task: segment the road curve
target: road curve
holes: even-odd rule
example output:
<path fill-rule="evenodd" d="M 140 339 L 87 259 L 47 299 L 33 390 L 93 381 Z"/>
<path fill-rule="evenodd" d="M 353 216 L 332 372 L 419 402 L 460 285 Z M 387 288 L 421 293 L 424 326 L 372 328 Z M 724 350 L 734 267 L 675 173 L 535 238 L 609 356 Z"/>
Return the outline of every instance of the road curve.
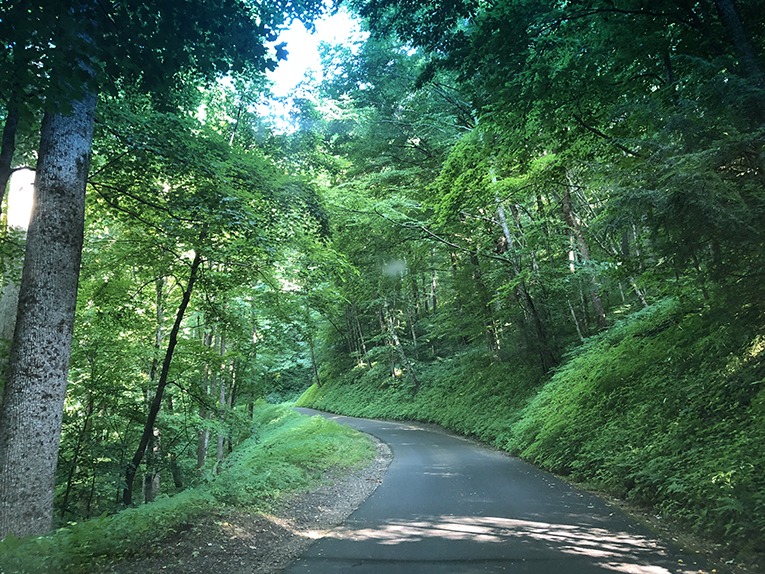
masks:
<path fill-rule="evenodd" d="M 381 485 L 359 509 L 284 570 L 284 574 L 465 574 L 495 572 L 546 574 L 592 574 L 597 573 L 656 574 L 688 574 L 709 571 L 693 556 L 685 555 L 599 499 L 513 457 L 428 425 L 358 419 L 299 409 L 303 414 L 319 414 L 377 437 L 391 447 L 394 457 Z"/>

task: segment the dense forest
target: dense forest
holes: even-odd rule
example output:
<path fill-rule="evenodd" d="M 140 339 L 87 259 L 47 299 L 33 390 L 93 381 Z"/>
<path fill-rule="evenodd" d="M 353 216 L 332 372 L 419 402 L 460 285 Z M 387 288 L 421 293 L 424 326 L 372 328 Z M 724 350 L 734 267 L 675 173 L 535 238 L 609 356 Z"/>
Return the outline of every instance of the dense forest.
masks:
<path fill-rule="evenodd" d="M 370 33 L 354 43 L 322 46 L 324 72 L 291 98 L 288 130 L 258 111 L 272 101 L 267 76 L 291 50 L 278 42 L 278 32 L 298 18 L 307 24 L 338 8 L 316 1 L 255 3 L 237 0 L 84 2 L 4 2 L 0 8 L 2 137 L 0 191 L 22 167 L 36 170 L 35 206 L 28 232 L 6 225 L 2 232 L 3 403 L 0 418 L 0 537 L 39 536 L 57 527 L 73 539 L 75 525 L 112 517 L 206 484 L 226 503 L 248 478 L 236 468 L 273 411 L 262 404 L 293 401 L 347 414 L 431 421 L 479 438 L 548 469 L 657 510 L 743 554 L 765 551 L 765 379 L 763 319 L 765 252 L 765 3 L 760 0 L 578 0 L 573 2 L 354 0 L 346 6 Z"/>

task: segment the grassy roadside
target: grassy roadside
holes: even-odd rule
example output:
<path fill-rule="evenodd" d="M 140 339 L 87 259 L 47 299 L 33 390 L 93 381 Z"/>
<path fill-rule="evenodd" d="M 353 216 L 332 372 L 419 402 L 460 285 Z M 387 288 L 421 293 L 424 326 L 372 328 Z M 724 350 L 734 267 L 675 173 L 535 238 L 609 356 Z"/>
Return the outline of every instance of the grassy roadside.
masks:
<path fill-rule="evenodd" d="M 743 558 L 765 552 L 765 339 L 755 327 L 748 331 L 718 310 L 696 308 L 671 299 L 631 316 L 577 348 L 551 377 L 544 379 L 518 365 L 493 363 L 480 355 L 468 354 L 426 366 L 418 375 L 423 382 L 416 397 L 406 378 L 390 379 L 382 369 L 359 369 L 309 389 L 297 404 L 349 415 L 435 422 L 460 433 L 470 435 L 515 454 L 539 466 L 679 521 L 694 532 L 724 544 Z"/>
<path fill-rule="evenodd" d="M 200 487 L 186 491 L 174 497 L 162 497 L 153 503 L 125 510 L 117 514 L 70 525 L 44 537 L 17 539 L 10 536 L 0 543 L 0 570 L 1 574 L 87 573 L 89 564 L 96 558 L 129 556 L 142 546 L 154 544 L 176 531 L 183 525 L 224 507 L 264 509 L 284 495 L 316 485 L 328 468 L 356 468 L 375 457 L 375 448 L 366 436 L 320 417 L 308 418 L 282 406 L 261 404 L 254 409 L 253 434 L 234 451 L 219 474 Z"/>

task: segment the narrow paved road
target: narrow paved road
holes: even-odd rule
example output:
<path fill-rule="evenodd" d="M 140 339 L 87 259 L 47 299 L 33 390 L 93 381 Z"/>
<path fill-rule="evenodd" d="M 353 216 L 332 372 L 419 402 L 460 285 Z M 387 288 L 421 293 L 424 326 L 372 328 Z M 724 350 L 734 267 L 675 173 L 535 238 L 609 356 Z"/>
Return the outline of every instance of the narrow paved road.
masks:
<path fill-rule="evenodd" d="M 672 574 L 708 572 L 694 557 L 681 554 L 604 502 L 520 461 L 430 426 L 349 418 L 299 408 L 304 414 L 319 414 L 378 437 L 392 448 L 394 459 L 377 491 L 342 524 L 314 545 L 283 572 L 290 574 L 397 574 L 463 574 L 495 572 L 546 574 L 590 574 L 608 572 L 635 574 Z"/>

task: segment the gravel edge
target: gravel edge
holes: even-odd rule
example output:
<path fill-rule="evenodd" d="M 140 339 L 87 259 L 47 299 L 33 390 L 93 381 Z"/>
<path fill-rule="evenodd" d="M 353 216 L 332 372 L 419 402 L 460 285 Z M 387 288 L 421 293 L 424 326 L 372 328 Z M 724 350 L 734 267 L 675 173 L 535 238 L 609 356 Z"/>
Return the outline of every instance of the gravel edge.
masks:
<path fill-rule="evenodd" d="M 258 571 L 264 574 L 272 574 L 280 571 L 305 552 L 309 546 L 326 535 L 331 529 L 339 525 L 369 497 L 380 484 L 393 458 L 392 452 L 388 445 L 371 435 L 367 435 L 376 446 L 377 454 L 370 465 L 350 474 L 341 475 L 334 471 L 328 471 L 325 484 L 310 492 L 290 497 L 281 504 L 274 516 L 268 516 L 274 521 L 288 526 L 295 536 L 282 541 L 268 561 L 263 563 Z"/>

